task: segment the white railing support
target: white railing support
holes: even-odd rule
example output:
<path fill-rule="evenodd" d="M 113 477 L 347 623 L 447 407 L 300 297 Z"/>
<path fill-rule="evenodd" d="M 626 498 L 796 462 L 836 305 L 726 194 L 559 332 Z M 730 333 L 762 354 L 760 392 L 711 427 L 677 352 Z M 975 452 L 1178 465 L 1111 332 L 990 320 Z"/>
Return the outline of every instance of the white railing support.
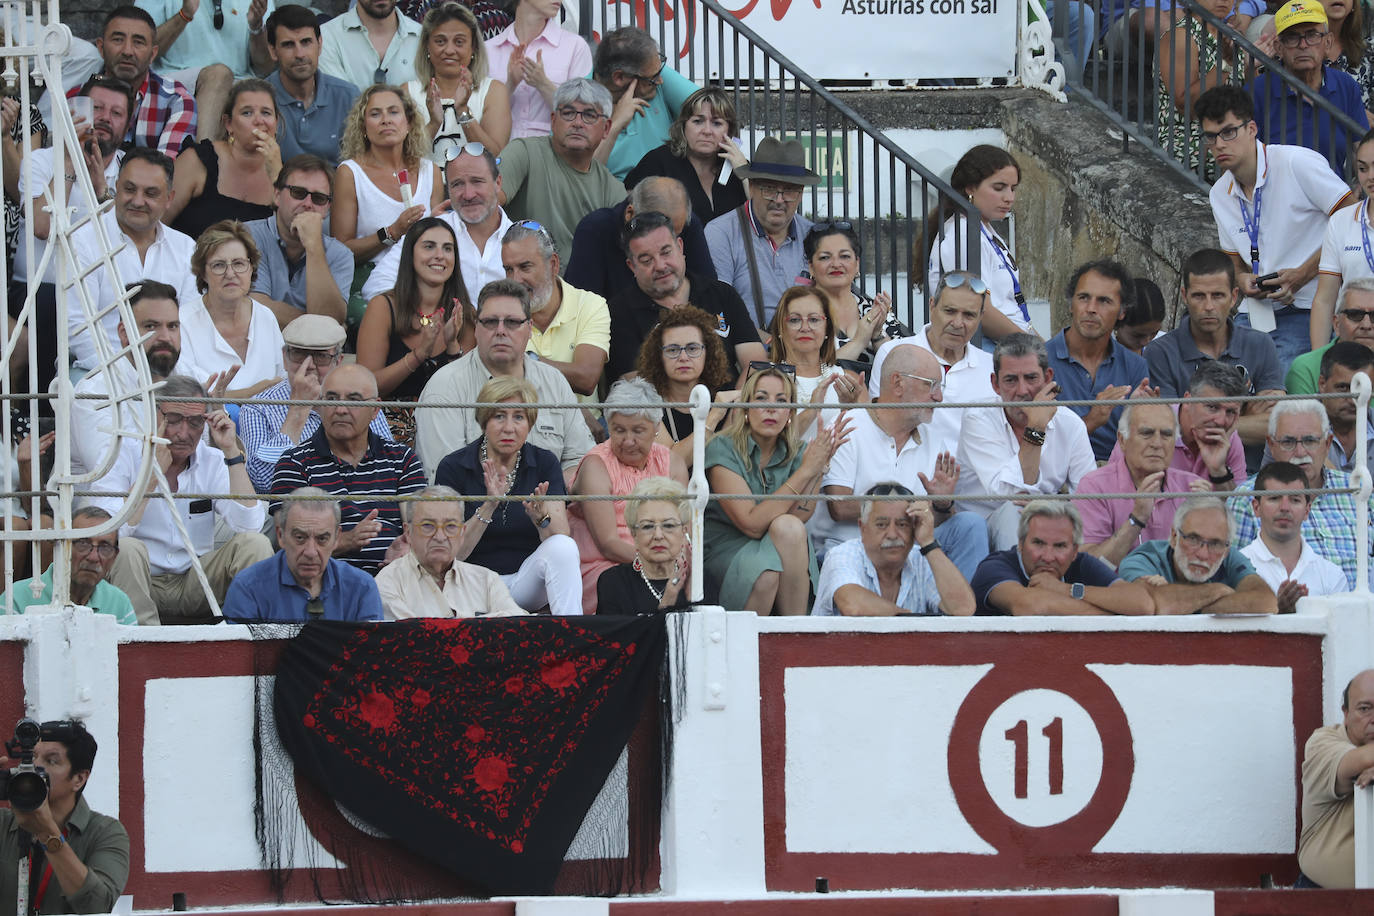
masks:
<path fill-rule="evenodd" d="M 1357 576 L 1355 591 L 1361 593 L 1369 592 L 1369 516 L 1368 509 L 1373 481 L 1368 470 L 1367 457 L 1368 410 L 1371 394 L 1371 380 L 1365 372 L 1357 372 L 1351 381 L 1351 391 L 1356 400 L 1355 456 L 1353 477 L 1359 491 L 1356 501 Z"/>
<path fill-rule="evenodd" d="M 693 468 L 688 490 L 692 503 L 691 558 L 689 601 L 700 604 L 704 599 L 704 583 L 703 579 L 704 551 L 703 518 L 710 492 L 705 473 L 704 451 L 707 439 L 707 420 L 711 406 L 711 394 L 704 385 L 697 384 L 693 389 L 690 396 L 694 426 L 693 453 Z"/>

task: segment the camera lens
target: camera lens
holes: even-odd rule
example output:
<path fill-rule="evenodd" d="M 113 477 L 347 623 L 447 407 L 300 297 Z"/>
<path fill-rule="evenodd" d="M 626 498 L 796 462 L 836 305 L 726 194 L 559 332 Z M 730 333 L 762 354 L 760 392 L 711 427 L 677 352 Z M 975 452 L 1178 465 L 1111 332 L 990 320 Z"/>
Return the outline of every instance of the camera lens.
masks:
<path fill-rule="evenodd" d="M 23 718 L 16 724 L 14 735 L 16 741 L 22 748 L 33 748 L 39 742 L 41 734 L 41 728 L 38 722 L 30 718 Z"/>
<path fill-rule="evenodd" d="M 8 788 L 10 805 L 17 811 L 28 812 L 35 810 L 42 805 L 47 796 L 48 786 L 42 775 L 31 771 L 12 773 Z"/>

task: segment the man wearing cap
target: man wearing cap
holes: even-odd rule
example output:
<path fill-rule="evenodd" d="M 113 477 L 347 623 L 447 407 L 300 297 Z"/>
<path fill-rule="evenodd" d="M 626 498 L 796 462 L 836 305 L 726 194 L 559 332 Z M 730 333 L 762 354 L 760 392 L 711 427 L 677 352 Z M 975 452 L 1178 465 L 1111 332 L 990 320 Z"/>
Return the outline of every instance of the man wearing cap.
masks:
<path fill-rule="evenodd" d="M 287 378 L 256 395 L 241 406 L 238 423 L 247 461 L 248 476 L 259 493 L 269 492 L 276 463 L 285 452 L 309 439 L 320 426 L 321 420 L 315 406 L 302 404 L 288 406 L 261 402 L 280 400 L 319 400 L 326 376 L 340 364 L 346 329 L 328 316 L 307 314 L 295 319 L 284 330 L 283 360 Z M 368 427 L 383 441 L 393 441 L 385 416 L 378 412 Z"/>
<path fill-rule="evenodd" d="M 1225 171 L 1209 191 L 1221 248 L 1234 264 L 1235 284 L 1244 296 L 1236 322 L 1268 334 L 1275 345 L 1282 374 L 1310 342 L 1310 314 L 1323 237 L 1330 215 L 1353 200 L 1350 189 L 1319 154 L 1303 147 L 1259 143 L 1252 96 L 1235 86 L 1218 86 L 1204 92 L 1194 103 L 1207 146 L 1220 169 Z M 1174 393 L 1165 389 L 1150 352 L 1154 344 L 1146 352 L 1152 382 L 1166 397 Z"/>
<path fill-rule="evenodd" d="M 706 236 L 718 278 L 734 287 L 741 295 L 760 329 L 769 323 L 783 292 L 794 284 L 806 266 L 802 242 L 813 223 L 797 214 L 804 186 L 814 186 L 821 177 L 805 166 L 805 150 L 798 140 L 783 141 L 768 136 L 759 144 L 749 165 L 735 171 L 740 178 L 748 179 L 749 200 L 736 210 L 713 219 L 706 227 Z"/>
<path fill-rule="evenodd" d="M 1369 126 L 1360 88 L 1354 78 L 1339 68 L 1327 66 L 1326 50 L 1329 33 L 1327 15 L 1320 0 L 1289 0 L 1275 14 L 1278 55 L 1285 69 L 1360 125 L 1362 134 Z M 1320 111 L 1275 73 L 1263 71 L 1253 79 L 1251 85 L 1259 134 L 1261 141 L 1302 146 L 1316 150 L 1339 174 L 1344 172 L 1349 139 L 1345 128 L 1324 111 Z"/>

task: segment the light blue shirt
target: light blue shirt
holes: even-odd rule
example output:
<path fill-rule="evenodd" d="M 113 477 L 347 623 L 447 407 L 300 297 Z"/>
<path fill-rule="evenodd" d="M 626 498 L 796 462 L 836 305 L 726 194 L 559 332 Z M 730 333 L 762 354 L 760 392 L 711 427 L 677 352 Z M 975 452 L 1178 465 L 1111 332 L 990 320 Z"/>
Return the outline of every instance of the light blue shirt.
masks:
<path fill-rule="evenodd" d="M 94 612 L 113 615 L 120 624 L 134 626 L 139 623 L 130 600 L 122 590 L 106 581 L 99 581 L 86 603 Z M 0 595 L 0 606 L 4 613 L 23 614 L 30 606 L 41 606 L 51 603 L 53 590 L 52 577 L 54 568 L 50 565 L 39 578 L 44 587 L 36 599 L 33 595 L 31 585 L 33 578 L 15 582 L 12 592 Z"/>
<path fill-rule="evenodd" d="M 840 587 L 851 584 L 860 586 L 880 596 L 882 592 L 876 571 L 860 539 L 852 539 L 832 548 L 826 555 L 817 590 L 817 598 L 812 610 L 813 616 L 834 616 L 840 613 L 834 606 L 834 594 Z M 941 615 L 940 598 L 932 572 L 927 561 L 913 544 L 902 571 L 896 605 L 904 611 L 920 615 Z"/>
<path fill-rule="evenodd" d="M 349 82 L 317 71 L 314 97 L 309 107 L 288 93 L 284 87 L 278 70 L 271 73 L 265 80 L 273 87 L 280 112 L 280 148 L 283 161 L 305 153 L 321 157 L 334 166 L 338 165 L 340 140 L 348 113 L 359 95 L 359 90 Z"/>

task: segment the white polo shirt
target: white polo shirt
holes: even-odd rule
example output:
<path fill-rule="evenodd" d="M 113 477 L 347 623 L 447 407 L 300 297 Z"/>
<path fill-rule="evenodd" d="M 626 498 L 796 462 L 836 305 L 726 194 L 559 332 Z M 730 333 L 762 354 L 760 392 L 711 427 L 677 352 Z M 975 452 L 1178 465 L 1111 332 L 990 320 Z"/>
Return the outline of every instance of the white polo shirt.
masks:
<path fill-rule="evenodd" d="M 1020 442 L 1000 406 L 966 410 L 958 452 L 960 475 L 956 493 L 1031 496 L 1056 493 L 1067 483 L 1070 491 L 1076 490 L 1082 477 L 1096 468 L 1085 424 L 1070 408 L 1060 406 L 1047 426 L 1037 481 L 1029 485 L 1024 479 L 1019 460 Z M 970 502 L 960 502 L 959 508 L 976 512 L 986 519 L 1002 502 Z"/>
<path fill-rule="evenodd" d="M 1323 240 L 1318 273 L 1340 278 L 1342 282 L 1354 279 L 1374 278 L 1374 271 L 1364 253 L 1361 220 L 1365 208 L 1364 204 L 1356 204 L 1339 210 L 1329 218 Z M 1371 238 L 1371 254 L 1374 255 L 1374 226 L 1368 230 Z"/>
<path fill-rule="evenodd" d="M 938 451 L 927 431 L 928 425 L 920 426 L 921 442 L 917 443 L 910 437 L 898 448 L 894 439 L 873 422 L 871 410 L 855 410 L 847 414 L 853 423 L 848 439 L 836 452 L 820 485 L 849 487 L 854 494 L 862 495 L 875 484 L 888 481 L 900 482 L 917 494 L 926 493 L 917 473 L 933 474 Z M 827 503 L 821 501 L 808 524 L 808 529 L 819 550 L 859 537 L 858 524 L 836 521 L 830 515 Z"/>
<path fill-rule="evenodd" d="M 1340 567 L 1315 553 L 1305 538 L 1302 542 L 1302 550 L 1299 560 L 1291 574 L 1287 570 L 1283 562 L 1272 553 L 1261 537 L 1257 538 L 1239 551 L 1253 564 L 1257 573 L 1276 593 L 1283 581 L 1291 579 L 1307 587 L 1309 596 L 1316 597 L 1351 592 L 1351 585 Z"/>
<path fill-rule="evenodd" d="M 899 344 L 913 344 L 932 353 L 944 368 L 943 400 L 951 403 L 980 401 L 997 402 L 999 398 L 992 387 L 993 355 L 966 343 L 964 355 L 954 363 L 947 363 L 930 345 L 928 336 L 931 325 L 927 323 L 914 337 L 886 341 L 875 354 L 869 386 L 871 395 L 876 398 L 879 392 L 882 365 L 891 349 Z M 938 450 L 956 454 L 964 409 L 936 407 L 932 421 L 928 427 L 923 427 L 923 435 L 932 438 Z"/>
<path fill-rule="evenodd" d="M 1322 156 L 1309 148 L 1257 142 L 1258 157 L 1255 193 L 1262 195 L 1258 239 L 1260 275 L 1298 266 L 1308 259 L 1325 231 L 1330 217 L 1353 193 Z M 1209 193 L 1222 251 L 1238 255 L 1244 264 L 1250 264 L 1251 243 L 1241 210 L 1242 200 L 1249 216 L 1254 217 L 1254 199 L 1246 198 L 1231 172 L 1218 179 Z M 1315 278 L 1297 292 L 1293 305 L 1309 310 L 1317 286 Z M 1246 313 L 1254 300 L 1246 298 L 1239 309 Z"/>

